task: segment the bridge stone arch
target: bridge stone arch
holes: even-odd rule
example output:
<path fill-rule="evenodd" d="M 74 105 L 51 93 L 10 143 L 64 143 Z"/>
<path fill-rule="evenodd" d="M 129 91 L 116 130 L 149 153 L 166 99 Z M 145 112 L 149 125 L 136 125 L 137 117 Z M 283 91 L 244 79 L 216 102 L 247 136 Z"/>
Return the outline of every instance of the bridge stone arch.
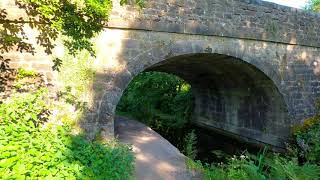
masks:
<path fill-rule="evenodd" d="M 125 68 L 118 74 L 114 74 L 108 78 L 108 84 L 112 84 L 112 90 L 106 91 L 101 100 L 100 113 L 99 117 L 102 117 L 100 126 L 104 127 L 103 123 L 110 122 L 105 131 L 110 133 L 110 127 L 112 128 L 116 106 L 124 91 L 136 74 L 145 71 L 159 71 L 171 73 L 179 76 L 188 81 L 193 88 L 196 98 L 196 105 L 193 119 L 195 124 L 219 131 L 255 143 L 263 143 L 282 148 L 284 147 L 284 143 L 290 135 L 290 128 L 295 122 L 293 116 L 295 112 L 290 111 L 290 98 L 284 85 L 284 78 L 278 64 L 282 60 L 279 53 L 275 53 L 275 58 L 270 53 L 268 47 L 255 49 L 250 49 L 253 47 L 261 47 L 255 43 L 223 38 L 181 40 L 173 41 L 174 38 L 166 42 L 160 41 L 153 41 L 154 44 L 150 45 L 149 42 L 141 41 L 140 48 L 145 44 L 146 49 L 141 49 L 142 53 L 126 56 L 121 55 L 121 62 L 125 64 Z M 209 92 L 216 87 L 216 92 Z M 230 101 L 227 103 L 221 103 L 224 100 Z M 221 77 L 215 78 L 221 73 Z M 220 102 L 220 106 L 214 104 Z M 202 81 L 201 78 L 207 78 Z"/>

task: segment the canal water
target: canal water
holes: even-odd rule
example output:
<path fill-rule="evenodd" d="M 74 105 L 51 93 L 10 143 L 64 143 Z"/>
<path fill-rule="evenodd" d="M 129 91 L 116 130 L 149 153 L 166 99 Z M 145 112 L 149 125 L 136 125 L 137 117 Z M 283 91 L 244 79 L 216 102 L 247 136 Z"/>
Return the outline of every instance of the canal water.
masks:
<path fill-rule="evenodd" d="M 194 131 L 197 136 L 197 149 L 198 151 L 196 159 L 200 160 L 203 162 L 211 164 L 212 163 L 217 163 L 224 162 L 228 156 L 239 155 L 243 154 L 247 152 L 255 154 L 262 150 L 261 147 L 256 146 L 252 144 L 221 134 L 214 131 L 205 129 L 200 127 L 195 127 Z"/>

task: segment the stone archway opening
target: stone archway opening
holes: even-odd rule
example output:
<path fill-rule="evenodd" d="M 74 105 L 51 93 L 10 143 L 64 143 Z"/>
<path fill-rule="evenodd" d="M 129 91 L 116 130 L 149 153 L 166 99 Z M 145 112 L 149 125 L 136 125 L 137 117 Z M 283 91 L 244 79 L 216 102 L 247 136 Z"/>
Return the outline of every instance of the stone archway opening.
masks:
<path fill-rule="evenodd" d="M 264 73 L 256 67 L 240 59 L 225 55 L 217 54 L 192 54 L 177 56 L 158 63 L 145 70 L 146 71 L 159 71 L 174 74 L 184 79 L 191 84 L 192 91 L 195 98 L 195 104 L 192 119 L 193 123 L 199 126 L 258 145 L 263 144 L 270 145 L 276 149 L 285 147 L 284 143 L 290 135 L 290 123 L 286 104 L 275 83 Z"/>
<path fill-rule="evenodd" d="M 192 93 L 192 111 L 189 125 L 184 131 L 190 127 L 196 129 L 199 140 L 198 147 L 204 145 L 208 147 L 203 150 L 202 155 L 208 154 L 213 146 L 228 146 L 228 149 L 233 149 L 229 153 L 233 153 L 238 150 L 250 149 L 256 152 L 256 147 L 262 145 L 271 145 L 272 149 L 276 150 L 280 150 L 285 147 L 284 143 L 287 139 L 290 133 L 288 114 L 285 102 L 275 83 L 264 73 L 256 67 L 240 59 L 225 55 L 217 54 L 189 54 L 169 58 L 146 69 L 142 73 L 162 72 L 174 75 L 183 79 L 184 83 L 188 83 Z M 142 89 L 133 99 L 143 98 L 147 93 Z M 117 111 L 122 103 L 123 97 L 128 95 L 126 90 L 121 99 L 117 107 Z M 173 139 L 178 142 L 182 142 L 184 137 Z M 141 117 L 147 116 L 146 112 L 141 111 Z M 131 83 L 137 83 L 134 79 L 127 88 L 132 88 Z M 236 150 L 230 146 L 242 146 Z M 141 74 L 135 77 L 139 79 L 144 78 Z M 233 142 L 234 138 L 239 141 Z M 216 140 L 216 144 L 211 142 Z M 178 145 L 174 141 L 173 145 Z M 238 142 L 244 142 L 244 145 Z M 172 139 L 168 140 L 172 143 Z M 177 134 L 173 129 L 172 131 Z"/>
<path fill-rule="evenodd" d="M 263 72 L 255 66 L 247 62 L 237 58 L 220 54 L 199 53 L 197 54 L 189 54 L 172 57 L 146 68 L 143 72 L 149 72 L 154 71 L 159 72 L 163 72 L 175 75 L 183 79 L 191 85 L 192 93 L 194 97 L 194 104 L 191 119 L 192 123 L 196 126 L 228 136 L 253 145 L 255 146 L 270 145 L 273 150 L 281 150 L 285 148 L 285 143 L 290 135 L 291 124 L 288 115 L 286 104 L 275 83 Z"/>

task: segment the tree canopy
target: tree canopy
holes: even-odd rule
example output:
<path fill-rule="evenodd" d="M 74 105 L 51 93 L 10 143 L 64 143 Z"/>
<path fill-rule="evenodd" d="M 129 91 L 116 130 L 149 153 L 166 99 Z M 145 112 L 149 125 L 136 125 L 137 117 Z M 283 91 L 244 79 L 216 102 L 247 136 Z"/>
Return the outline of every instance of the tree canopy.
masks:
<path fill-rule="evenodd" d="M 47 54 L 51 54 L 52 50 L 55 46 L 55 41 L 58 37 L 59 34 L 64 35 L 63 42 L 69 53 L 73 55 L 82 50 L 87 50 L 92 56 L 96 55 L 92 47 L 91 39 L 98 33 L 102 31 L 109 17 L 112 7 L 112 0 L 49 0 L 16 0 L 16 5 L 20 8 L 25 10 L 27 17 L 21 17 L 14 19 L 9 19 L 7 9 L 0 9 L 0 52 L 2 53 L 14 50 L 22 52 L 36 53 L 34 48 L 31 43 L 27 43 L 28 37 L 23 28 L 27 23 L 32 28 L 36 28 L 39 32 L 37 39 L 37 43 L 43 47 L 44 47 Z M 57 59 L 53 62 L 55 63 L 54 70 L 58 70 L 58 65 L 62 63 Z M 145 1 L 142 0 L 136 0 L 135 3 L 141 7 Z M 121 4 L 127 3 L 127 0 L 121 0 Z M 4 61 L 3 57 L 0 56 L 0 60 Z"/>
<path fill-rule="evenodd" d="M 320 0 L 309 0 L 305 8 L 310 11 L 316 12 L 320 12 Z"/>

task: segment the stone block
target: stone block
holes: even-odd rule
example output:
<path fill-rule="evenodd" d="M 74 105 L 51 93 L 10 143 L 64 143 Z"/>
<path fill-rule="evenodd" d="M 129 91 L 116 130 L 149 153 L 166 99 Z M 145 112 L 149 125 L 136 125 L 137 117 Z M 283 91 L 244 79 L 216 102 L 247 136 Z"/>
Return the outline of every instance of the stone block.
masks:
<path fill-rule="evenodd" d="M 31 67 L 37 71 L 48 72 L 52 71 L 52 67 L 48 64 L 43 64 L 33 63 L 32 65 L 33 66 Z"/>

